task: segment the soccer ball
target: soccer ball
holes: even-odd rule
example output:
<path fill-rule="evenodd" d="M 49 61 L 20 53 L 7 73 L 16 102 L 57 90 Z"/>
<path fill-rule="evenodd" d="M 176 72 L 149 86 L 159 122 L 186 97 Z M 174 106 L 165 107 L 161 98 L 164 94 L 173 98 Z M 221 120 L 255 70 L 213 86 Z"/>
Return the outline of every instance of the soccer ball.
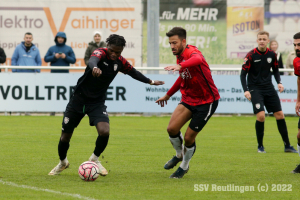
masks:
<path fill-rule="evenodd" d="M 99 174 L 99 169 L 98 165 L 94 162 L 90 161 L 85 161 L 87 162 L 84 162 L 79 166 L 78 173 L 81 179 L 85 181 L 94 181 L 98 178 Z"/>

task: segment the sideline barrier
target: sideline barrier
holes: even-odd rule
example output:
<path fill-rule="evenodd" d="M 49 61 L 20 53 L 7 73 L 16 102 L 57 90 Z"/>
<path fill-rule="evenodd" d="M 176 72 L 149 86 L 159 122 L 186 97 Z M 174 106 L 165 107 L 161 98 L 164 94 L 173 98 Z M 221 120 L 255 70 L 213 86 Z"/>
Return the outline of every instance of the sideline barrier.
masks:
<path fill-rule="evenodd" d="M 63 112 L 68 102 L 73 89 L 82 73 L 0 73 L 0 112 Z M 107 112 L 154 113 L 172 113 L 181 99 L 180 92 L 175 93 L 170 99 L 165 107 L 162 108 L 155 103 L 156 100 L 167 92 L 177 79 L 178 74 L 144 74 L 149 78 L 155 80 L 161 80 L 165 81 L 165 85 L 161 86 L 154 86 L 138 82 L 127 75 L 119 73 L 108 89 L 106 97 Z M 252 105 L 244 96 L 239 75 L 213 75 L 214 82 L 219 90 L 221 98 L 216 113 L 220 113 L 227 114 L 231 113 L 242 114 L 252 114 Z M 295 114 L 294 110 L 297 97 L 297 76 L 281 76 L 285 89 L 283 93 L 278 93 L 281 101 L 284 114 Z M 163 67 L 141 67 L 142 71 L 152 70 L 164 70 Z M 221 70 L 231 70 L 240 71 L 240 69 L 225 68 Z M 1 66 L 1 68 L 15 68 L 15 66 Z M 277 90 L 277 84 L 273 78 L 273 84 Z M 73 68 L 81 69 L 78 66 Z"/>

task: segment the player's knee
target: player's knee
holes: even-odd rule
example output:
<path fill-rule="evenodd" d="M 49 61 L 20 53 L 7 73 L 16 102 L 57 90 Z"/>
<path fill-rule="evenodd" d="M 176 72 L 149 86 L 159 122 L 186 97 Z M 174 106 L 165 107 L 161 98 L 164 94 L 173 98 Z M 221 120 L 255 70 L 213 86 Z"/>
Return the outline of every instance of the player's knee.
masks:
<path fill-rule="evenodd" d="M 63 142 L 70 142 L 71 136 L 72 138 L 72 133 L 66 133 L 62 132 L 60 140 Z"/>
<path fill-rule="evenodd" d="M 186 134 L 184 137 L 185 145 L 188 146 L 192 145 L 194 143 L 195 139 L 195 138 Z"/>
<path fill-rule="evenodd" d="M 266 121 L 265 120 L 265 114 L 263 113 L 258 113 L 257 116 L 257 121 L 262 122 Z"/>
<path fill-rule="evenodd" d="M 105 128 L 99 128 L 101 129 L 97 129 L 99 136 L 106 137 L 108 137 L 110 133 L 109 129 Z"/>
<path fill-rule="evenodd" d="M 276 113 L 275 111 L 274 116 L 277 120 L 284 119 L 284 113 L 281 111 L 277 112 Z"/>
<path fill-rule="evenodd" d="M 167 128 L 167 133 L 168 131 L 169 135 L 177 135 L 179 131 L 175 130 L 173 127 L 169 126 Z"/>

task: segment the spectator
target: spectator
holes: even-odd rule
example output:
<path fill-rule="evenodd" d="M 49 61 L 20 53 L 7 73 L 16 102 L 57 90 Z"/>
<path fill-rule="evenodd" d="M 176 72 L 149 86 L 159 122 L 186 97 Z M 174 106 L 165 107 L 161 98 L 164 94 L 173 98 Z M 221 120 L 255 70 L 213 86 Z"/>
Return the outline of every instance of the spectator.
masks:
<path fill-rule="evenodd" d="M 293 62 L 293 61 L 296 57 L 296 55 L 295 51 L 293 51 L 289 53 L 287 59 L 286 64 L 286 68 L 289 69 L 294 69 Z M 289 75 L 294 75 L 294 72 L 289 72 L 288 71 Z"/>
<path fill-rule="evenodd" d="M 278 42 L 275 40 L 271 40 L 270 43 L 270 49 L 274 51 L 276 53 L 277 57 L 278 64 L 278 68 L 284 69 L 284 66 L 283 65 L 281 53 L 277 51 L 278 49 Z M 284 72 L 280 72 L 280 75 L 284 75 Z"/>
<path fill-rule="evenodd" d="M 84 61 L 86 65 L 87 66 L 88 66 L 88 62 L 90 57 L 94 51 L 95 50 L 102 47 L 106 47 L 106 43 L 103 41 L 101 41 L 102 33 L 99 31 L 95 31 L 93 35 L 93 40 L 95 41 L 91 41 L 89 44 L 88 48 L 86 50 L 85 54 Z"/>
<path fill-rule="evenodd" d="M 76 61 L 75 55 L 71 47 L 65 44 L 67 40 L 66 35 L 64 32 L 58 32 L 56 36 L 54 42 L 55 40 L 56 45 L 50 47 L 44 58 L 45 62 L 51 62 L 51 66 L 69 66 L 70 64 L 74 64 Z M 53 69 L 52 68 L 51 73 L 69 73 L 69 70 L 57 70 Z"/>
<path fill-rule="evenodd" d="M 33 41 L 33 37 L 32 33 L 28 32 L 26 34 L 25 32 L 24 41 L 20 43 L 22 44 L 17 45 L 15 50 L 14 51 L 11 61 L 11 65 L 14 66 L 41 66 L 42 63 L 39 50 L 32 42 Z M 40 69 L 12 69 L 12 72 L 40 72 Z"/>
<path fill-rule="evenodd" d="M 0 63 L 5 63 L 6 61 L 6 55 L 3 49 L 0 47 Z M 0 67 L 0 71 L 1 73 L 1 69 Z"/>

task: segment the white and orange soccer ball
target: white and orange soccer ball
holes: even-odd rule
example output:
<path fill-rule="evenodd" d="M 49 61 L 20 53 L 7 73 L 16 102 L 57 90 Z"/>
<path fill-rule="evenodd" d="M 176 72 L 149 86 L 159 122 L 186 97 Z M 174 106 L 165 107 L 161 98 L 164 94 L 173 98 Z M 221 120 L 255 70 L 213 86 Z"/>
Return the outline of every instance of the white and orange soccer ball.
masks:
<path fill-rule="evenodd" d="M 81 179 L 85 181 L 94 181 L 98 178 L 99 174 L 99 169 L 98 165 L 94 162 L 90 161 L 85 161 L 87 162 L 84 162 L 79 166 L 78 173 Z"/>

